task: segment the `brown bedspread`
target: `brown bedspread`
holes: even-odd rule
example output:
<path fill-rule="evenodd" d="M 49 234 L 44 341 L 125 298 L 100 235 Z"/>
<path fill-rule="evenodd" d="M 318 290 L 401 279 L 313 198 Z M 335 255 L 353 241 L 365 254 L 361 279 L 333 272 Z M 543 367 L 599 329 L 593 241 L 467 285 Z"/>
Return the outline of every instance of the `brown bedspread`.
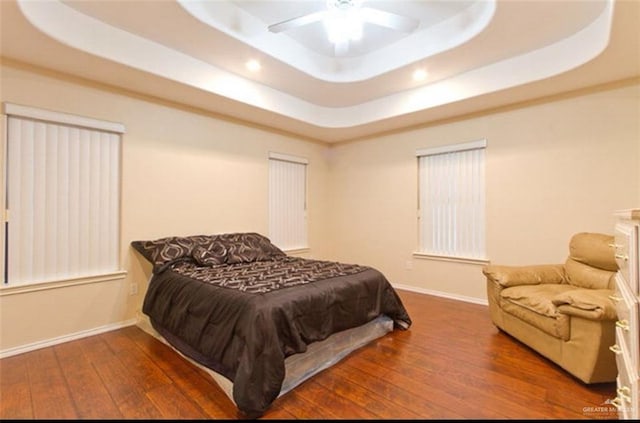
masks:
<path fill-rule="evenodd" d="M 156 268 L 143 303 L 143 312 L 149 316 L 152 324 L 172 345 L 189 357 L 223 375 L 233 382 L 233 398 L 239 409 L 249 416 L 260 416 L 279 395 L 285 372 L 284 359 L 293 354 L 305 352 L 309 344 L 326 338 L 334 333 L 362 325 L 383 314 L 393 319 L 396 328 L 407 329 L 411 324 L 411 320 L 396 292 L 381 272 L 369 267 L 292 257 L 276 254 L 271 258 L 258 261 L 204 266 L 189 259 L 178 260 L 162 268 Z"/>
<path fill-rule="evenodd" d="M 398 327 L 405 329 L 410 326 L 411 320 L 394 290 L 384 276 L 375 269 L 364 268 L 360 272 L 346 276 L 339 276 L 261 293 L 248 293 L 214 283 L 204 283 L 169 269 L 153 277 L 144 301 L 143 312 L 149 316 L 153 325 L 165 338 L 186 355 L 223 375 L 233 382 L 233 398 L 239 409 L 249 416 L 260 416 L 278 396 L 284 377 L 284 359 L 291 354 L 304 352 L 310 343 L 324 339 L 333 333 L 365 324 L 383 313 L 392 318 Z M 304 263 L 304 258 L 285 261 L 289 266 Z M 252 263 L 243 263 L 234 267 L 250 268 Z"/>

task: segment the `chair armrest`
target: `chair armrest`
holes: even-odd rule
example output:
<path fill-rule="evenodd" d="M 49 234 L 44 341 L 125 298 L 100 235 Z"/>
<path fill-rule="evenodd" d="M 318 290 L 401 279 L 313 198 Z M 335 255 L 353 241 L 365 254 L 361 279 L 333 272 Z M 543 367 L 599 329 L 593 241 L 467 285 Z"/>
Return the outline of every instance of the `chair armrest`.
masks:
<path fill-rule="evenodd" d="M 564 266 L 560 264 L 552 264 L 550 265 L 516 266 L 490 265 L 483 267 L 482 273 L 490 280 L 504 287 L 523 285 L 552 284 L 560 284 L 565 282 Z"/>
<path fill-rule="evenodd" d="M 552 299 L 552 303 L 557 307 L 559 312 L 569 315 L 576 316 L 592 320 L 617 320 L 617 314 L 614 303 L 609 297 L 615 292 L 609 289 L 598 289 L 578 288 L 576 289 L 567 291 L 557 295 Z"/>

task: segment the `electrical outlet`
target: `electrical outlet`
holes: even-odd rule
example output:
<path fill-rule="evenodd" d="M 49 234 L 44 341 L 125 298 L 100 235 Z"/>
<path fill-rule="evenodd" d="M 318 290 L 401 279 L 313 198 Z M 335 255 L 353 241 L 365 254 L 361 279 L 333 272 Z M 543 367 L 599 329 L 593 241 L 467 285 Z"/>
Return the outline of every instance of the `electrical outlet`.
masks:
<path fill-rule="evenodd" d="M 405 263 L 405 269 L 408 270 L 412 270 L 412 266 L 413 264 L 412 260 L 407 260 Z"/>
<path fill-rule="evenodd" d="M 130 284 L 130 292 L 129 292 L 131 296 L 136 295 L 138 292 L 138 284 L 134 282 L 133 282 L 131 283 Z"/>

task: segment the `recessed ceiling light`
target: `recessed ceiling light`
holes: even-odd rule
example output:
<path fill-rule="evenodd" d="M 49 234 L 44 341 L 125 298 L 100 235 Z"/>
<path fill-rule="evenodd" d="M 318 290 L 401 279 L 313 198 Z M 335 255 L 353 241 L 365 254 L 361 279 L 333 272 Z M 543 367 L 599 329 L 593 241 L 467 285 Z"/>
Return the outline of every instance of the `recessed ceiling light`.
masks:
<path fill-rule="evenodd" d="M 256 72 L 260 70 L 261 69 L 261 65 L 260 62 L 254 59 L 253 59 L 246 62 L 246 67 L 249 71 L 254 72 Z"/>
<path fill-rule="evenodd" d="M 418 69 L 414 71 L 413 75 L 413 79 L 416 81 L 421 81 L 425 80 L 428 74 L 426 70 L 424 69 Z"/>

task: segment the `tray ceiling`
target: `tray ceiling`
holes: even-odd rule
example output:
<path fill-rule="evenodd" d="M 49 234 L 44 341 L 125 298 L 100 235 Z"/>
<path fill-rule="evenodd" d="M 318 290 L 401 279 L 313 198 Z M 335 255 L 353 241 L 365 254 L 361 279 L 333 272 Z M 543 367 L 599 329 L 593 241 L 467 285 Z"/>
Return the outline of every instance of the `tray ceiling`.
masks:
<path fill-rule="evenodd" d="M 340 52 L 328 40 L 322 22 L 314 22 L 277 33 L 267 30 L 271 24 L 326 10 L 326 1 L 92 0 L 5 0 L 0 3 L 2 9 L 1 56 L 257 123 L 326 142 L 343 141 L 553 94 L 638 76 L 640 72 L 639 1 L 561 0 L 552 1 L 484 0 L 363 1 L 361 6 L 416 19 L 419 25 L 409 33 L 365 22 L 362 37 Z M 249 59 L 261 64 L 258 72 L 247 69 Z M 427 73 L 422 81 L 411 78 L 416 69 Z"/>

